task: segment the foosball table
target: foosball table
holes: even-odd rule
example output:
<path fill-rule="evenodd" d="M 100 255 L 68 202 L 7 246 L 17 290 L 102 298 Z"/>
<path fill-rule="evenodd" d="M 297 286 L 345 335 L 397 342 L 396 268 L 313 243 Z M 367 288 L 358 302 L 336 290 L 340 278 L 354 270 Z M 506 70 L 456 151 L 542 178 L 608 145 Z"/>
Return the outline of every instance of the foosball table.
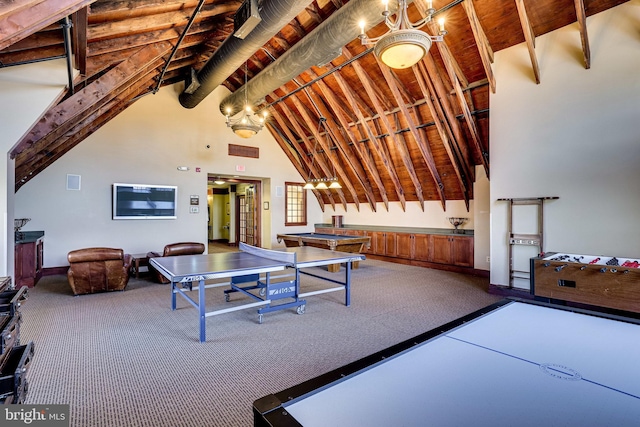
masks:
<path fill-rule="evenodd" d="M 597 256 L 549 252 L 531 259 L 531 294 L 537 297 L 579 303 L 625 311 L 640 313 L 640 258 L 626 258 L 611 256 Z"/>

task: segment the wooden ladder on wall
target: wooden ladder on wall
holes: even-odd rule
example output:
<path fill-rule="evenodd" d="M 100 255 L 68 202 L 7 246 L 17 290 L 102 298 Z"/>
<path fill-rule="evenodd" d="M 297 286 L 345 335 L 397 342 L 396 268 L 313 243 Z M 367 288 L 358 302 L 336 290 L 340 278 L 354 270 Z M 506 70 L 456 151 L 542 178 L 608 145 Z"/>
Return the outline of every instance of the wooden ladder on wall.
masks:
<path fill-rule="evenodd" d="M 519 270 L 514 268 L 514 245 L 536 246 L 538 248 L 537 253 L 540 254 L 544 252 L 544 234 L 543 230 L 544 210 L 544 202 L 547 200 L 555 200 L 559 197 L 539 197 L 537 198 L 499 198 L 498 201 L 505 201 L 509 202 L 508 220 L 508 227 L 509 243 L 508 247 L 509 269 L 509 289 L 514 288 L 514 280 L 530 280 L 530 270 Z M 514 210 L 514 206 L 522 206 L 525 205 L 532 205 L 537 207 L 537 230 L 533 233 L 520 233 L 514 230 L 513 222 Z"/>

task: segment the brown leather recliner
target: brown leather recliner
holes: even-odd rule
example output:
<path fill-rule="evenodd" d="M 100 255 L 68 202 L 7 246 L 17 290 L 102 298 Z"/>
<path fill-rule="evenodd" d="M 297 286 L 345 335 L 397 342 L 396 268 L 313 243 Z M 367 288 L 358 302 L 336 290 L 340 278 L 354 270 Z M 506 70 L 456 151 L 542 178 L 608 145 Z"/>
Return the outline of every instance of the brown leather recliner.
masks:
<path fill-rule="evenodd" d="M 150 258 L 171 256 L 190 255 L 196 255 L 203 254 L 205 250 L 205 246 L 203 243 L 191 242 L 182 242 L 180 243 L 175 243 L 166 245 L 162 255 L 156 252 L 151 252 L 147 253 L 147 257 Z M 149 269 L 153 277 L 157 282 L 166 284 L 170 282 L 149 263 Z"/>
<path fill-rule="evenodd" d="M 111 291 L 121 291 L 125 289 L 129 279 L 129 273 L 131 266 L 131 255 L 127 254 L 121 249 L 97 247 L 76 250 L 69 252 L 67 257 L 70 265 L 68 272 L 68 280 L 74 294 L 77 295 Z"/>

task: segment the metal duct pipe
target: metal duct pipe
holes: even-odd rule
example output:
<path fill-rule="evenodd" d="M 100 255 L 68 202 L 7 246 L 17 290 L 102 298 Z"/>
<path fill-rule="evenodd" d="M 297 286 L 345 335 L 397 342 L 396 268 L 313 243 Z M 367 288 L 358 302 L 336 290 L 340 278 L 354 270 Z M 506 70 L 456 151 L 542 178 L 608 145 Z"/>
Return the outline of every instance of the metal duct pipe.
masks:
<path fill-rule="evenodd" d="M 242 87 L 223 100 L 220 105 L 220 111 L 225 115 L 227 108 L 231 108 L 233 115 L 243 109 L 245 101 L 245 91 L 248 103 L 252 105 L 274 90 L 282 86 L 312 66 L 323 65 L 340 55 L 342 47 L 356 38 L 360 33 L 359 21 L 364 20 L 367 24 L 365 30 L 369 30 L 384 20 L 383 14 L 384 8 L 382 1 L 362 0 L 351 0 L 343 6 L 285 53 Z M 397 2 L 393 2 L 389 6 L 392 15 L 397 9 Z"/>
<path fill-rule="evenodd" d="M 200 86 L 192 93 L 182 92 L 179 97 L 180 103 L 186 108 L 192 108 L 197 105 L 219 85 L 225 80 L 262 46 L 266 43 L 279 31 L 302 11 L 312 0 L 264 0 L 259 11 L 261 21 L 243 40 L 231 35 L 226 39 L 207 62 L 197 75 Z"/>

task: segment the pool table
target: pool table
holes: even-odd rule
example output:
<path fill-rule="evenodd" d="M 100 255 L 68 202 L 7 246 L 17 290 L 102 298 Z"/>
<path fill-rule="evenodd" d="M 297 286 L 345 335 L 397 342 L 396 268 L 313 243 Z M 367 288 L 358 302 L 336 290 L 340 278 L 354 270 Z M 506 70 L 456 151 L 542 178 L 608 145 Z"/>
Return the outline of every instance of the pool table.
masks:
<path fill-rule="evenodd" d="M 640 370 L 636 367 L 640 356 L 640 323 L 638 319 L 580 309 L 522 300 L 505 300 L 366 357 L 277 393 L 255 400 L 253 407 L 254 427 L 324 427 L 453 426 L 532 427 L 637 426 L 640 418 Z"/>
<path fill-rule="evenodd" d="M 338 235 L 309 232 L 308 233 L 278 234 L 277 239 L 278 243 L 284 242 L 287 247 L 309 246 L 349 253 L 362 253 L 365 247 L 369 247 L 370 243 L 370 237 L 365 236 Z M 338 272 L 340 268 L 340 264 L 328 265 L 328 271 L 333 272 Z M 353 262 L 352 268 L 358 268 L 358 262 Z"/>

